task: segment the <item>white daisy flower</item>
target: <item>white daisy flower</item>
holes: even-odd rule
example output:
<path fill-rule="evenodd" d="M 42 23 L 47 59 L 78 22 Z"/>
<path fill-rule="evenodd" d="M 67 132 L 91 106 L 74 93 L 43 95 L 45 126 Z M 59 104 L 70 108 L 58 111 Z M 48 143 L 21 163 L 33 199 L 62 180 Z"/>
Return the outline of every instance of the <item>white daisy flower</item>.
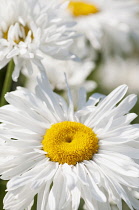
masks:
<path fill-rule="evenodd" d="M 138 57 L 133 57 L 125 59 L 122 59 L 118 57 L 119 58 L 116 58 L 106 59 L 104 63 L 101 64 L 98 70 L 97 74 L 98 78 L 101 82 L 102 88 L 112 89 L 124 83 L 127 84 L 129 88 L 129 92 L 135 92 L 133 93 L 139 94 L 139 84 L 138 80 L 139 76 L 139 62 Z M 120 70 L 119 68 L 120 65 Z"/>
<path fill-rule="evenodd" d="M 0 68 L 3 68 L 13 58 L 15 65 L 13 76 L 13 80 L 17 81 L 20 71 L 23 67 L 27 67 L 29 73 L 31 74 L 33 70 L 32 67 L 32 62 L 40 66 L 41 61 L 40 51 L 48 55 L 55 57 L 59 59 L 70 59 L 75 57 L 69 53 L 69 48 L 72 42 L 72 39 L 75 34 L 72 30 L 72 26 L 76 23 L 61 20 L 63 19 L 59 15 L 62 8 L 64 6 L 59 4 L 54 1 L 48 1 L 42 8 L 38 1 L 30 0 L 1 0 L 0 11 L 1 16 L 0 17 Z"/>
<path fill-rule="evenodd" d="M 43 65 L 45 66 L 45 70 L 48 78 L 51 84 L 52 89 L 60 91 L 66 91 L 67 88 L 65 82 L 65 78 L 64 73 L 66 73 L 68 79 L 68 83 L 71 89 L 80 89 L 78 88 L 83 87 L 85 88 L 87 92 L 93 91 L 96 87 L 96 82 L 95 82 L 91 80 L 86 80 L 87 78 L 95 68 L 95 64 L 93 62 L 86 60 L 83 62 L 67 61 L 63 61 L 57 60 L 47 56 L 47 58 L 42 61 Z M 39 69 L 35 68 L 32 77 L 27 77 L 27 82 L 26 87 L 31 90 L 33 90 L 36 84 L 37 83 L 36 78 L 38 74 L 38 70 Z M 24 72 L 26 76 L 27 75 L 26 70 L 26 68 Z M 55 74 L 55 78 L 54 76 Z"/>
<path fill-rule="evenodd" d="M 87 79 L 91 73 L 92 73 L 95 68 L 95 64 L 92 60 L 92 57 L 94 61 L 96 58 L 92 50 L 89 49 L 85 43 L 84 37 L 82 36 L 80 37 L 79 37 L 75 40 L 74 41 L 71 47 L 72 51 L 79 58 L 78 61 L 68 60 L 60 60 L 53 58 L 49 56 L 45 56 L 45 57 L 42 61 L 43 67 L 44 65 L 44 70 L 46 73 L 51 84 L 52 89 L 57 90 L 63 91 L 67 90 L 67 88 L 65 82 L 65 78 L 64 74 L 65 72 L 68 80 L 68 83 L 71 89 L 79 89 L 80 87 L 84 87 L 88 93 L 95 89 L 97 85 L 95 81 L 88 79 L 90 80 Z M 30 89 L 31 91 L 35 89 L 34 88 L 37 82 L 36 79 L 38 72 L 38 68 L 34 66 L 33 69 L 33 73 L 30 78 L 30 76 L 29 76 L 26 68 L 22 69 L 24 70 L 22 71 L 27 78 L 26 87 Z"/>
<path fill-rule="evenodd" d="M 79 106 L 77 111 L 74 111 L 74 107 L 69 88 L 68 87 L 69 104 L 60 96 L 54 93 L 50 88 L 49 83 L 44 74 L 38 79 L 38 83 L 34 94 L 27 89 L 19 87 L 16 91 L 6 94 L 6 100 L 11 104 L 0 108 L 0 117 L 3 128 L 2 134 L 5 138 L 5 144 L 1 146 L 2 153 L 0 153 L 0 167 L 1 179 L 10 180 L 7 185 L 7 193 L 4 199 L 4 209 L 11 210 L 31 209 L 34 197 L 38 193 L 37 202 L 37 210 L 78 210 L 81 197 L 83 199 L 87 210 L 99 210 L 110 209 L 109 199 L 117 204 L 118 208 L 122 210 L 122 199 L 126 202 L 131 210 L 135 209 L 139 209 L 139 202 L 132 195 L 132 190 L 139 190 L 139 166 L 133 159 L 139 159 L 139 125 L 133 125 L 129 123 L 137 116 L 133 113 L 128 113 L 136 102 L 136 96 L 132 94 L 124 99 L 127 89 L 126 85 L 120 86 L 107 96 L 105 97 L 99 94 L 92 95 L 86 103 L 86 94 L 82 88 L 79 95 Z M 7 153 L 7 159 L 3 159 L 3 153 Z"/>
<path fill-rule="evenodd" d="M 92 45 L 94 49 L 103 51 L 104 53 L 109 55 L 112 53 L 126 53 L 124 54 L 131 53 L 136 47 L 139 51 L 139 23 L 138 19 L 137 12 L 139 12 L 139 5 L 137 0 L 97 0 L 70 0 L 67 11 L 72 18 L 77 21 L 77 30 L 84 34 L 89 41 Z"/>

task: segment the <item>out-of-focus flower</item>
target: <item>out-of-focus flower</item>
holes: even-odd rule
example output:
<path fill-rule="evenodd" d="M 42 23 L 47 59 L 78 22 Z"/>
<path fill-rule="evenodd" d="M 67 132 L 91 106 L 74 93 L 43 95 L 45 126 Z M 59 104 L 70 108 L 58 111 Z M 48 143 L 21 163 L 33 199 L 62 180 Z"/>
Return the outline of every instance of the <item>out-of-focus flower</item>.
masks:
<path fill-rule="evenodd" d="M 4 208 L 9 210 L 31 208 L 35 195 L 38 194 L 37 201 L 37 209 L 42 210 L 46 209 L 53 210 L 65 210 L 78 209 L 81 197 L 85 202 L 86 208 L 98 210 L 110 209 L 109 199 L 116 203 L 119 209 L 122 210 L 122 199 L 126 202 L 131 210 L 139 208 L 139 201 L 133 198 L 131 190 L 135 190 L 139 188 L 139 165 L 134 162 L 134 159 L 139 159 L 138 139 L 139 137 L 139 125 L 133 125 L 129 123 L 137 116 L 133 113 L 128 113 L 136 102 L 136 95 L 130 95 L 124 99 L 123 98 L 127 90 L 127 85 L 122 85 L 117 88 L 106 97 L 99 94 L 92 95 L 86 103 L 86 95 L 83 88 L 80 91 L 78 102 L 78 109 L 74 112 L 74 107 L 69 88 L 68 87 L 69 104 L 60 96 L 54 93 L 50 88 L 47 78 L 43 74 L 38 78 L 38 82 L 34 94 L 24 88 L 19 88 L 15 91 L 7 94 L 6 98 L 10 105 L 7 105 L 0 108 L 0 118 L 4 129 L 2 134 L 5 138 L 3 144 L 0 148 L 0 165 L 1 178 L 10 180 L 7 185 L 7 193 L 4 199 Z M 7 159 L 3 159 L 3 153 L 7 153 Z"/>
<path fill-rule="evenodd" d="M 129 90 L 130 92 L 134 92 L 137 94 L 139 94 L 139 80 L 138 82 L 139 74 L 139 62 L 137 57 L 136 56 L 131 58 L 126 59 L 116 58 L 107 59 L 104 63 L 101 64 L 99 69 L 98 70 L 98 78 L 100 82 L 101 80 L 101 84 L 103 88 L 112 89 L 119 85 L 124 83 L 128 85 L 129 86 Z"/>
<path fill-rule="evenodd" d="M 74 103 L 75 107 L 77 103 L 77 99 L 78 91 L 80 87 L 84 87 L 87 92 L 91 92 L 92 91 L 97 87 L 97 83 L 89 78 L 91 78 L 90 76 L 92 72 L 93 72 L 95 68 L 95 64 L 92 60 L 93 57 L 95 61 L 95 57 L 94 52 L 89 49 L 90 47 L 85 44 L 85 42 L 84 37 L 81 36 L 73 42 L 71 49 L 76 54 L 79 59 L 79 61 L 77 62 L 69 60 L 63 61 L 58 60 L 53 58 L 49 56 L 45 56 L 45 59 L 42 60 L 42 63 L 45 68 L 44 69 L 47 75 L 51 85 L 52 89 L 56 91 L 62 91 L 62 95 L 66 97 L 66 93 L 67 89 L 65 82 L 65 74 L 66 74 L 70 88 L 71 88 L 72 96 L 74 99 L 75 105 Z M 36 78 L 38 74 L 38 70 L 37 67 L 33 69 L 33 73 L 30 78 L 30 76 L 28 76 L 26 68 L 25 68 L 23 72 L 27 76 L 26 87 L 30 90 L 34 90 L 34 88 L 36 84 L 37 83 Z"/>
<path fill-rule="evenodd" d="M 89 41 L 92 45 L 94 49 L 99 50 L 104 53 L 104 57 L 113 53 L 127 54 L 131 53 L 136 47 L 139 51 L 139 23 L 138 19 L 137 12 L 139 12 L 139 4 L 137 0 L 97 0 L 70 0 L 67 10 L 68 14 L 75 20 L 77 21 L 77 30 L 84 34 Z"/>
<path fill-rule="evenodd" d="M 93 62 L 87 60 L 83 62 L 66 61 L 62 61 L 54 59 L 50 57 L 48 57 L 42 61 L 43 65 L 45 66 L 45 70 L 47 74 L 49 80 L 51 84 L 52 89 L 57 90 L 67 90 L 67 87 L 65 83 L 65 77 L 64 73 L 67 76 L 69 85 L 70 85 L 71 89 L 76 90 L 80 88 L 80 87 L 84 87 L 86 90 L 88 92 L 93 91 L 96 86 L 96 82 L 95 82 L 92 80 L 86 80 L 87 78 L 93 70 L 95 66 Z M 33 90 L 37 82 L 36 79 L 36 77 L 38 73 L 38 69 L 36 67 L 32 76 L 27 78 L 27 82 L 26 87 L 30 89 L 31 90 Z"/>
<path fill-rule="evenodd" d="M 69 22 L 61 19 L 59 15 L 61 10 L 63 9 L 61 4 L 56 3 L 56 1 L 52 1 L 46 0 L 47 4 L 45 4 L 42 8 L 39 1 L 19 0 L 1 0 L 0 9 L 0 68 L 3 68 L 12 58 L 15 64 L 15 68 L 13 74 L 13 80 L 16 81 L 22 68 L 25 67 L 27 68 L 29 73 L 31 74 L 33 70 L 32 63 L 34 63 L 39 66 L 41 65 L 41 61 L 40 51 L 48 55 L 61 59 L 70 59 L 75 57 L 70 54 L 69 48 L 72 42 L 72 39 L 75 34 L 72 30 L 73 22 Z"/>

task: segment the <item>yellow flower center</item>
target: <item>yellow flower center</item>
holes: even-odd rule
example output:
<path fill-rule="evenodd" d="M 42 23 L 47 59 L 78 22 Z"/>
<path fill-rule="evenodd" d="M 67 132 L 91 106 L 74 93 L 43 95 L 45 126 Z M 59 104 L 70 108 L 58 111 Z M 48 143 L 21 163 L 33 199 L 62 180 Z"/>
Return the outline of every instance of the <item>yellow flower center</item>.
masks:
<path fill-rule="evenodd" d="M 77 122 L 65 121 L 63 122 L 57 123 L 52 125 L 50 129 L 47 130 L 42 141 L 43 149 L 47 154 L 45 155 L 50 158 L 51 161 L 58 162 L 62 164 L 66 163 L 70 165 L 76 165 L 77 162 L 81 162 L 84 160 L 90 160 L 95 153 L 97 153 L 98 149 L 98 139 L 96 135 L 91 128 L 88 127 L 83 124 Z"/>
<path fill-rule="evenodd" d="M 18 33 L 17 35 L 17 31 L 15 35 L 16 38 L 14 38 L 14 42 L 17 44 L 21 41 L 25 41 L 26 38 L 28 34 L 29 30 L 30 32 L 30 27 L 29 29 L 28 25 L 23 26 L 22 24 L 19 24 L 19 28 Z M 4 32 L 3 33 L 3 38 L 7 40 L 8 40 L 9 27 L 8 30 Z M 32 40 L 34 37 L 33 36 L 33 32 L 31 35 Z"/>
<path fill-rule="evenodd" d="M 68 8 L 72 14 L 72 15 L 76 17 L 81 16 L 85 16 L 91 14 L 98 13 L 99 11 L 99 10 L 95 5 L 91 4 L 81 1 L 76 1 L 78 2 L 74 1 L 70 1 L 69 6 L 68 4 Z"/>

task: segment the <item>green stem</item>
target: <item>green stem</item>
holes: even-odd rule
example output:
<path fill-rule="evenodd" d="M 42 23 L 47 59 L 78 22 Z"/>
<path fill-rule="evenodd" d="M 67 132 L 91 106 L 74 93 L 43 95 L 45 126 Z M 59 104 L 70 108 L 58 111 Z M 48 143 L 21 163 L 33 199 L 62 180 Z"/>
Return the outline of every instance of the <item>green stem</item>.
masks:
<path fill-rule="evenodd" d="M 12 75 L 14 68 L 14 62 L 15 61 L 11 60 L 8 65 L 5 78 L 3 87 L 1 95 L 0 104 L 0 106 L 3 106 L 7 104 L 7 103 L 4 97 L 6 93 L 10 91 L 11 90 L 12 80 Z"/>

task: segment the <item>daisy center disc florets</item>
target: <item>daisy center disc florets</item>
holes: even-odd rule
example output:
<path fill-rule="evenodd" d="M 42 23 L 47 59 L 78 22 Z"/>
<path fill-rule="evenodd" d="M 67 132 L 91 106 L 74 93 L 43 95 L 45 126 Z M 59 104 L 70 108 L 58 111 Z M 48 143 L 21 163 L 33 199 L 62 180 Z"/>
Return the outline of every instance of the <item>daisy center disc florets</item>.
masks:
<path fill-rule="evenodd" d="M 76 17 L 81 16 L 85 16 L 90 14 L 94 14 L 99 12 L 99 10 L 95 5 L 87 3 L 83 1 L 70 1 L 69 6 L 68 4 L 68 8 L 72 14 L 72 15 Z"/>
<path fill-rule="evenodd" d="M 97 153 L 98 149 L 98 139 L 96 135 L 91 128 L 88 127 L 83 124 L 77 122 L 65 121 L 63 122 L 57 123 L 52 125 L 50 129 L 47 130 L 42 142 L 43 148 L 43 150 L 47 153 L 46 156 L 49 157 L 51 161 L 58 162 L 62 164 L 66 163 L 70 165 L 76 165 L 77 162 L 81 162 L 84 160 L 90 160 L 95 153 Z"/>
<path fill-rule="evenodd" d="M 31 35 L 31 39 L 35 38 L 33 36 L 33 34 L 30 29 L 28 25 L 23 26 L 23 25 L 19 23 L 15 23 L 14 25 L 13 23 L 13 28 L 12 37 L 11 37 L 16 44 L 17 44 L 21 41 L 25 41 L 26 38 L 30 30 Z M 3 38 L 7 40 L 8 40 L 9 33 L 11 33 L 10 31 L 10 27 L 7 29 L 8 30 L 3 32 Z"/>

